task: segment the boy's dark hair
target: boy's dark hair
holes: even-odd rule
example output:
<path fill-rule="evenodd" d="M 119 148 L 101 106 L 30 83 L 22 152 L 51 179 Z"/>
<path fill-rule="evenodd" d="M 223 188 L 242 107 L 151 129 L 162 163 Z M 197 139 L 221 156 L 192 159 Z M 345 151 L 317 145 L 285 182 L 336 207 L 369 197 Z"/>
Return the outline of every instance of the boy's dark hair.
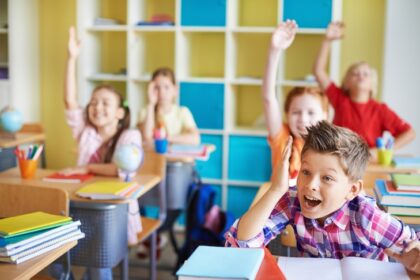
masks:
<path fill-rule="evenodd" d="M 124 99 L 121 93 L 111 85 L 107 85 L 103 84 L 96 87 L 93 92 L 99 91 L 97 90 L 105 89 L 109 91 L 114 93 L 117 97 L 119 101 L 119 107 L 124 109 L 124 117 L 119 121 L 117 131 L 115 135 L 106 143 L 103 144 L 106 145 L 110 148 L 106 149 L 104 158 L 103 163 L 111 163 L 112 161 L 117 142 L 124 130 L 129 129 L 130 123 L 130 112 L 129 107 L 124 104 Z M 88 112 L 86 115 L 87 119 L 87 123 L 92 126 L 94 126 L 89 118 Z M 87 113 L 88 108 L 86 108 Z M 90 104 L 87 105 L 90 106 Z"/>
<path fill-rule="evenodd" d="M 344 172 L 352 181 L 356 181 L 362 178 L 363 175 L 370 156 L 368 146 L 362 138 L 350 130 L 345 128 L 336 126 L 325 121 L 322 121 L 317 124 L 312 126 L 307 129 L 308 133 L 304 137 L 305 143 L 301 155 L 303 156 L 306 151 L 311 150 L 321 153 L 326 153 L 338 156 L 342 163 Z"/>

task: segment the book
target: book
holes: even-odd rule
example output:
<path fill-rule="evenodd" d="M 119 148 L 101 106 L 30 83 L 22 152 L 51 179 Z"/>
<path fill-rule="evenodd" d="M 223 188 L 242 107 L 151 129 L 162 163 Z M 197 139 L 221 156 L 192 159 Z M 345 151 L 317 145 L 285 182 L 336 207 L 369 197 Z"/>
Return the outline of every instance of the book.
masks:
<path fill-rule="evenodd" d="M 9 256 L 20 252 L 51 239 L 68 233 L 77 230 L 80 225 L 81 225 L 80 221 L 76 221 L 69 224 L 64 225 L 56 228 L 39 231 L 13 237 L 6 239 L 0 240 L 0 256 Z"/>
<path fill-rule="evenodd" d="M 5 257 L 0 257 L 0 262 L 5 262 L 18 264 L 52 250 L 61 246 L 69 242 L 77 240 L 84 238 L 85 235 L 78 229 L 78 230 L 70 232 L 67 234 L 47 241 L 43 243 L 37 245 L 14 255 Z"/>
<path fill-rule="evenodd" d="M 256 276 L 255 280 L 285 280 L 286 278 L 277 263 L 277 261 L 271 253 L 267 248 L 264 248 L 264 257 Z"/>
<path fill-rule="evenodd" d="M 386 211 L 387 212 L 394 215 L 405 216 L 420 217 L 420 205 L 416 206 L 418 207 L 411 207 L 393 206 L 384 206 L 384 207 Z"/>
<path fill-rule="evenodd" d="M 65 175 L 61 173 L 57 172 L 43 178 L 42 180 L 48 182 L 68 183 L 80 183 L 85 181 L 88 180 L 94 176 L 91 174 L 79 174 Z"/>
<path fill-rule="evenodd" d="M 381 261 L 358 257 L 346 257 L 342 259 L 320 258 L 286 257 L 279 257 L 278 264 L 283 272 L 287 279 L 312 279 L 335 280 L 366 280 L 389 279 L 410 280 L 404 267 L 401 263 L 396 263 Z"/>
<path fill-rule="evenodd" d="M 44 229 L 55 227 L 71 222 L 71 217 L 62 216 L 50 214 L 43 212 L 34 212 L 26 214 L 2 219 L 0 219 L 0 236 L 7 238 L 8 237 L 15 236 L 26 233 L 38 231 Z"/>
<path fill-rule="evenodd" d="M 380 203 L 381 205 L 390 206 L 412 206 L 414 207 L 420 205 L 420 195 L 414 195 L 402 193 L 396 193 L 392 194 L 387 191 L 386 186 L 386 181 L 384 180 L 376 180 L 376 183 L 374 189 L 375 194 L 377 199 Z"/>
<path fill-rule="evenodd" d="M 197 279 L 198 277 L 202 280 L 207 279 L 255 279 L 260 266 L 264 257 L 264 250 L 261 248 L 241 248 L 221 247 L 199 246 L 177 272 L 176 274 L 180 280 Z"/>
<path fill-rule="evenodd" d="M 408 174 L 392 174 L 391 176 L 398 190 L 416 191 L 420 191 L 420 175 Z"/>
<path fill-rule="evenodd" d="M 202 160 L 208 160 L 209 156 L 209 150 L 207 146 L 203 144 L 197 145 L 175 144 L 170 145 L 170 146 L 166 155 L 168 157 L 191 157 L 195 159 Z"/>
<path fill-rule="evenodd" d="M 395 167 L 414 168 L 420 168 L 420 157 L 400 157 L 394 156 L 392 162 L 392 163 Z"/>
<path fill-rule="evenodd" d="M 392 180 L 387 180 L 386 183 L 386 190 L 391 194 L 401 194 L 416 195 L 420 195 L 420 191 L 414 191 L 416 190 L 411 191 L 407 190 L 401 190 L 397 189 L 396 185 L 395 184 Z"/>
<path fill-rule="evenodd" d="M 134 188 L 138 187 L 138 184 L 135 182 L 109 181 L 98 181 L 87 185 L 83 187 L 77 191 L 77 195 L 81 197 L 92 199 L 107 199 L 111 200 L 116 199 L 126 199 L 125 194 L 129 193 Z"/>

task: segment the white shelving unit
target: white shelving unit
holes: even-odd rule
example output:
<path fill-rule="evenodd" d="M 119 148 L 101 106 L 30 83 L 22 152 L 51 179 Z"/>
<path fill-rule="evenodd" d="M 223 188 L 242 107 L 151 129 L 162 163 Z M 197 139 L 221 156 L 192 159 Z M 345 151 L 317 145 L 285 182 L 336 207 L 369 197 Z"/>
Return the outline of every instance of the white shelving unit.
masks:
<path fill-rule="evenodd" d="M 228 209 L 235 204 L 233 198 L 242 188 L 245 197 L 244 210 L 249 206 L 245 202 L 252 198 L 260 184 L 267 180 L 271 171 L 270 157 L 266 140 L 267 133 L 264 125 L 254 126 L 261 119 L 263 108 L 260 94 L 268 47 L 273 30 L 282 20 L 285 10 L 300 2 L 303 10 L 309 5 L 311 19 L 317 16 L 313 11 L 313 5 L 321 9 L 329 5 L 327 21 L 341 19 L 341 0 L 326 0 L 322 3 L 306 0 L 268 0 L 263 4 L 257 0 L 204 0 L 200 1 L 186 0 L 129 0 L 114 2 L 110 0 L 77 0 L 78 33 L 84 44 L 78 66 L 79 89 L 83 104 L 87 104 L 93 89 L 99 83 L 110 83 L 126 93 L 132 115 L 132 124 L 136 124 L 139 111 L 147 102 L 147 84 L 153 71 L 159 67 L 166 66 L 174 69 L 180 86 L 180 103 L 190 106 L 205 141 L 214 142 L 217 148 L 215 156 L 207 163 L 199 163 L 198 167 L 207 182 L 220 186 L 221 205 Z M 299 30 L 294 44 L 281 58 L 278 74 L 278 92 L 280 99 L 292 86 L 315 86 L 316 82 L 303 80 L 306 75 L 311 74 L 312 64 L 324 35 L 326 23 L 324 19 L 323 27 L 303 25 Z M 174 26 L 137 26 L 137 22 L 150 20 L 153 14 L 167 14 L 174 19 Z M 333 44 L 329 65 L 331 76 L 336 81 L 339 74 L 339 44 Z M 122 24 L 107 26 L 94 26 L 93 21 L 98 17 L 117 19 Z M 252 165 L 242 169 L 236 167 L 247 162 Z M 248 170 L 265 173 L 253 176 Z"/>

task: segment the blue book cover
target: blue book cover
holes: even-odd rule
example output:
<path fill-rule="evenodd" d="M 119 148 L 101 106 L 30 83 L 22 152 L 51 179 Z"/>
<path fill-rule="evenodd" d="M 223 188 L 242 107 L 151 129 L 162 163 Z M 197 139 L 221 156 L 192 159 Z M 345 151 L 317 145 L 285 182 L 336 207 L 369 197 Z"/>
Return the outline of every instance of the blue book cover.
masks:
<path fill-rule="evenodd" d="M 219 278 L 236 279 L 254 279 L 258 271 L 264 256 L 264 248 L 241 248 L 221 247 L 199 246 L 190 257 L 177 272 L 176 275 L 181 279 L 188 279 L 192 277 Z"/>
<path fill-rule="evenodd" d="M 376 180 L 375 188 L 374 190 L 377 198 L 382 205 L 402 206 L 409 207 L 417 207 L 420 203 L 420 195 L 407 194 L 401 193 L 402 194 L 389 193 L 386 188 L 386 181 L 384 180 Z"/>
<path fill-rule="evenodd" d="M 397 167 L 404 167 L 419 168 L 420 166 L 420 157 L 393 157 L 393 165 Z"/>

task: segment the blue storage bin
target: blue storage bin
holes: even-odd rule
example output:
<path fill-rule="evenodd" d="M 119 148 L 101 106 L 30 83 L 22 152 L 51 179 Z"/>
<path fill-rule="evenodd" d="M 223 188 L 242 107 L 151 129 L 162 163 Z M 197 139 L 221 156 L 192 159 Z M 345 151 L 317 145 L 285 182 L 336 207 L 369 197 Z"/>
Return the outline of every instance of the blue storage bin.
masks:
<path fill-rule="evenodd" d="M 202 26 L 221 27 L 226 25 L 226 0 L 182 0 L 181 3 L 181 25 L 186 26 Z"/>
<path fill-rule="evenodd" d="M 17 166 L 16 155 L 15 157 L 14 150 L 16 148 L 11 148 L 1 149 L 0 147 L 0 172 Z"/>
<path fill-rule="evenodd" d="M 241 217 L 249 208 L 258 191 L 258 187 L 252 187 L 232 186 L 228 186 L 227 203 L 227 210 L 233 213 L 236 219 L 237 218 Z"/>
<path fill-rule="evenodd" d="M 272 168 L 271 165 L 271 154 L 266 137 L 246 136 L 230 136 L 229 141 L 229 149 L 230 153 L 229 155 L 228 174 L 229 180 L 235 180 L 264 182 L 269 180 Z"/>
<path fill-rule="evenodd" d="M 215 147 L 215 151 L 211 153 L 210 158 L 206 161 L 202 161 L 196 160 L 196 168 L 202 178 L 218 179 L 222 179 L 223 155 L 223 136 L 215 135 L 201 135 L 201 142 L 207 144 L 213 144 Z"/>
<path fill-rule="evenodd" d="M 331 21 L 332 13 L 332 0 L 315 0 L 317 1 L 309 0 L 284 0 L 283 7 L 283 21 L 287 19 L 294 19 L 298 24 L 299 28 L 326 28 Z"/>
<path fill-rule="evenodd" d="M 193 115 L 198 127 L 201 129 L 223 129 L 224 113 L 224 84 L 210 83 L 192 83 L 182 82 L 180 85 L 180 104 L 189 108 Z"/>

